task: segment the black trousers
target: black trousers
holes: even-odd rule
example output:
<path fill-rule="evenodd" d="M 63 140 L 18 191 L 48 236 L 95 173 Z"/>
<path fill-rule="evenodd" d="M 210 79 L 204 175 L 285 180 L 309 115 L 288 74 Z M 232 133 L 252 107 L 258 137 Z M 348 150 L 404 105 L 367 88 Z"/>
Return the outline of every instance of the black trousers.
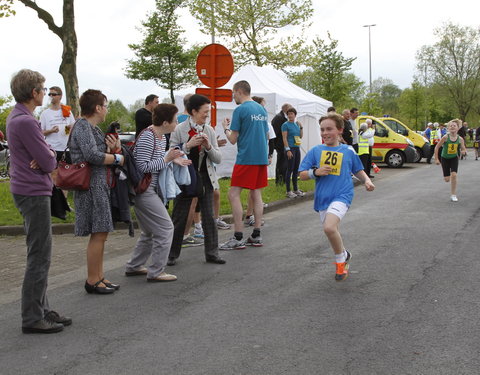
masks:
<path fill-rule="evenodd" d="M 430 154 L 427 159 L 427 163 L 431 163 L 431 160 L 434 156 L 435 145 L 430 145 Z"/>
<path fill-rule="evenodd" d="M 369 176 L 370 176 L 370 171 L 369 162 L 370 158 L 371 158 L 369 154 L 361 154 L 363 155 L 359 155 L 359 157 L 363 165 L 365 173 Z M 371 163 L 370 164 L 371 166 Z"/>
<path fill-rule="evenodd" d="M 282 184 L 285 182 L 286 166 L 286 157 L 285 152 L 283 147 L 279 148 L 275 148 L 277 156 L 276 164 L 275 177 L 275 181 L 278 186 L 278 184 Z"/>
<path fill-rule="evenodd" d="M 300 147 L 292 147 L 290 151 L 292 152 L 293 157 L 289 160 L 287 156 L 285 156 L 287 165 L 285 178 L 287 192 L 291 191 L 290 186 L 290 181 L 292 181 L 294 191 L 298 191 L 298 172 L 300 161 Z"/>
<path fill-rule="evenodd" d="M 370 176 L 372 163 L 372 158 L 373 146 L 369 146 L 369 151 L 367 165 L 365 171 L 368 176 Z"/>
<path fill-rule="evenodd" d="M 208 175 L 202 174 L 202 194 L 198 197 L 198 201 L 202 218 L 202 226 L 204 234 L 205 257 L 218 256 L 218 229 L 213 216 L 213 188 L 209 180 Z M 174 233 L 171 247 L 169 257 L 175 259 L 179 257 L 181 252 L 186 223 L 193 197 L 186 197 L 182 192 L 174 201 L 174 205 L 172 215 L 172 221 L 174 225 Z"/>

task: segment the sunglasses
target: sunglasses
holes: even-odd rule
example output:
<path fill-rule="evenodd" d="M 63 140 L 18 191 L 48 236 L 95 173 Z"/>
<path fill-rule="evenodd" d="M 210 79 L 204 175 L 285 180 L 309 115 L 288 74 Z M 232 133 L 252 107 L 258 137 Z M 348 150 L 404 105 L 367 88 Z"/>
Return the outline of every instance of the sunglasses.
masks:
<path fill-rule="evenodd" d="M 50 93 L 47 95 L 51 97 L 54 96 L 58 96 L 61 94 L 55 93 Z"/>

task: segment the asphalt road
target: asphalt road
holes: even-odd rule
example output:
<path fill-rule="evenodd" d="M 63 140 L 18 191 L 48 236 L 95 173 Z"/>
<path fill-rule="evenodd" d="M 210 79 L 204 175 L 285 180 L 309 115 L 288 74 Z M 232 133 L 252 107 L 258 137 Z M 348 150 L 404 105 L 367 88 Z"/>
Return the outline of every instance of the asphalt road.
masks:
<path fill-rule="evenodd" d="M 270 213 L 263 231 L 265 247 L 224 253 L 227 265 L 204 264 L 201 248 L 191 248 L 184 251 L 177 266 L 169 269 L 179 277 L 178 282 L 163 284 L 146 283 L 142 278 L 124 278 L 122 267 L 133 242 L 123 235 L 113 235 L 108 244 L 118 249 L 107 254 L 108 278 L 122 284 L 121 291 L 109 296 L 87 295 L 82 288 L 84 277 L 84 265 L 67 264 L 61 272 L 61 252 L 54 260 L 53 284 L 49 294 L 52 307 L 73 317 L 74 325 L 55 335 L 22 335 L 20 329 L 18 286 L 4 287 L 0 301 L 0 374 L 249 374 L 476 374 L 480 365 L 478 316 L 480 283 L 476 271 L 480 263 L 478 253 L 480 202 L 478 191 L 480 162 L 471 158 L 460 163 L 458 203 L 449 202 L 449 186 L 443 182 L 440 167 L 422 164 L 395 170 L 384 170 L 383 177 L 375 179 L 377 189 L 370 193 L 357 186 L 354 202 L 341 225 L 344 242 L 353 255 L 350 277 L 343 283 L 334 282 L 334 258 L 310 201 Z M 56 236 L 54 243 L 68 251 L 80 251 L 84 243 L 70 236 Z M 22 238 L 4 240 L 3 245 L 20 252 Z"/>

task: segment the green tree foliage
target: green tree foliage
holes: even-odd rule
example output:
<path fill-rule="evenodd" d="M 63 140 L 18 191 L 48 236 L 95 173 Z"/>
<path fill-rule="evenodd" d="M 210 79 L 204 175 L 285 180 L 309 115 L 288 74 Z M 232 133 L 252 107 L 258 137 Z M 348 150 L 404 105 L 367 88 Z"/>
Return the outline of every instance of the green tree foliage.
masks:
<path fill-rule="evenodd" d="M 147 20 L 142 22 L 144 40 L 138 44 L 130 44 L 129 46 L 134 52 L 136 57 L 128 61 L 126 72 L 128 78 L 143 80 L 152 80 L 159 86 L 170 91 L 170 98 L 174 104 L 174 91 L 196 82 L 195 60 L 199 50 L 199 47 L 185 48 L 186 40 L 180 36 L 185 32 L 178 24 L 178 16 L 175 12 L 183 5 L 184 0 L 156 0 L 156 10 L 149 15 Z"/>
<path fill-rule="evenodd" d="M 61 39 L 63 47 L 61 65 L 60 63 L 59 72 L 63 78 L 65 87 L 67 104 L 71 106 L 72 110 L 75 115 L 79 115 L 79 94 L 76 64 L 77 54 L 77 40 L 75 28 L 74 13 L 74 0 L 63 0 L 63 7 L 62 11 L 63 17 L 63 21 L 62 26 L 57 26 L 51 14 L 47 11 L 39 6 L 35 0 L 19 0 L 17 1 L 36 12 L 39 19 L 45 22 L 50 30 Z M 6 16 L 13 15 L 16 13 L 12 8 L 14 0 L 0 0 L 0 18 Z"/>
<path fill-rule="evenodd" d="M 458 118 L 458 115 L 455 104 L 451 97 L 445 91 L 444 87 L 436 84 L 428 86 L 426 102 L 427 112 L 427 116 L 435 122 L 447 122 L 454 118 Z"/>
<path fill-rule="evenodd" d="M 480 29 L 467 26 L 463 27 L 452 23 L 447 23 L 433 31 L 437 40 L 436 44 L 423 46 L 417 53 L 417 67 L 420 72 L 426 71 L 430 82 L 436 84 L 448 93 L 456 107 L 457 113 L 462 119 L 466 119 L 468 115 L 480 99 Z"/>
<path fill-rule="evenodd" d="M 399 118 L 406 122 L 412 129 L 419 130 L 424 130 L 428 122 L 434 122 L 445 123 L 456 116 L 456 111 L 451 98 L 445 94 L 445 90 L 441 87 L 437 85 L 424 86 L 416 78 L 409 88 L 403 90 L 398 100 L 399 112 Z"/>
<path fill-rule="evenodd" d="M 321 40 L 318 36 L 313 42 L 311 50 L 313 52 L 305 57 L 304 64 L 307 68 L 303 71 L 290 74 L 290 78 L 292 82 L 315 94 L 331 101 L 337 106 L 344 104 L 350 105 L 355 100 L 353 96 L 358 96 L 362 91 L 363 82 L 358 79 L 354 74 L 349 71 L 355 58 L 346 58 L 338 49 L 338 41 L 331 38 L 330 34 L 328 34 L 328 41 Z"/>
<path fill-rule="evenodd" d="M 1 1 L 0 2 L 0 18 L 4 17 L 8 17 L 16 14 L 15 10 L 12 7 L 14 0 L 3 0 Z"/>
<path fill-rule="evenodd" d="M 378 93 L 378 105 L 383 109 L 384 114 L 388 114 L 392 116 L 396 116 L 399 113 L 398 100 L 402 92 L 402 91 L 398 86 L 394 84 L 392 80 L 390 79 L 380 77 L 372 82 L 372 92 Z"/>
<path fill-rule="evenodd" d="M 120 100 L 110 100 L 108 103 L 108 110 L 107 115 L 104 122 L 99 126 L 105 131 L 110 123 L 114 121 L 119 122 L 121 126 L 121 131 L 130 131 L 131 129 L 135 129 L 135 125 L 134 120 L 132 123 L 132 119 L 130 111 L 126 108 Z"/>
<path fill-rule="evenodd" d="M 11 96 L 0 96 L 0 129 L 4 134 L 6 137 L 6 120 L 8 116 L 13 108 L 13 97 Z"/>
<path fill-rule="evenodd" d="M 262 66 L 269 64 L 281 69 L 290 66 L 300 65 L 305 51 L 303 39 L 292 36 L 274 41 L 276 46 L 272 47 L 272 42 L 279 31 L 286 28 L 301 25 L 305 25 L 313 13 L 312 0 L 207 0 L 203 1 L 189 0 L 191 12 L 199 20 L 202 33 L 210 35 L 218 35 L 230 50 L 235 58 L 236 66 L 251 64 Z"/>
<path fill-rule="evenodd" d="M 135 117 L 136 111 L 143 107 L 144 107 L 145 101 L 144 97 L 143 99 L 137 99 L 133 104 L 129 105 L 128 110 L 129 110 L 130 118 L 130 123 L 133 124 L 133 128 L 135 128 Z"/>
<path fill-rule="evenodd" d="M 368 93 L 364 99 L 362 101 L 360 108 L 360 112 L 365 112 L 369 115 L 379 117 L 383 116 L 382 115 L 382 108 L 379 103 L 380 97 L 379 93 L 373 92 L 372 93 Z"/>
<path fill-rule="evenodd" d="M 346 107 L 359 106 L 361 102 L 365 96 L 367 92 L 367 87 L 364 82 L 359 79 L 353 72 L 346 72 L 343 79 L 349 89 L 349 92 L 344 103 L 340 103 L 340 106 Z"/>
<path fill-rule="evenodd" d="M 418 81 L 414 81 L 411 85 L 411 87 L 403 90 L 398 100 L 399 112 L 400 112 L 399 117 L 414 130 L 423 130 L 424 126 L 425 108 L 425 100 L 426 96 L 425 91 L 425 87 L 421 85 Z"/>

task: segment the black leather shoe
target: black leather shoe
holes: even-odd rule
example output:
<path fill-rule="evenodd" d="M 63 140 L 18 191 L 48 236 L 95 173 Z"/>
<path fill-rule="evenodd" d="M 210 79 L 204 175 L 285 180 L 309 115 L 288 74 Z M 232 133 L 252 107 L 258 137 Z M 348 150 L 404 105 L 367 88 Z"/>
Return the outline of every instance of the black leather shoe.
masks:
<path fill-rule="evenodd" d="M 68 326 L 72 324 L 72 320 L 71 318 L 59 315 L 56 311 L 51 310 L 46 315 L 45 313 L 44 319 L 52 323 L 58 323 L 63 325 L 64 326 Z"/>
<path fill-rule="evenodd" d="M 107 287 L 112 288 L 116 290 L 119 290 L 120 289 L 120 285 L 119 284 L 115 284 L 110 282 L 107 282 L 103 279 L 100 281 L 103 282 Z"/>
<path fill-rule="evenodd" d="M 170 266 L 174 266 L 176 263 L 176 259 L 174 258 L 168 258 L 167 265 Z"/>
<path fill-rule="evenodd" d="M 88 284 L 87 280 L 85 283 L 85 290 L 90 294 L 94 293 L 95 294 L 111 294 L 115 292 L 115 288 L 105 287 L 100 287 L 99 284 L 103 282 L 100 279 L 98 282 L 93 285 Z"/>
<path fill-rule="evenodd" d="M 59 332 L 63 330 L 64 326 L 61 324 L 49 321 L 45 319 L 44 319 L 37 321 L 33 326 L 27 327 L 22 327 L 22 332 L 27 334 L 32 333 L 42 333 L 46 334 Z"/>
<path fill-rule="evenodd" d="M 206 262 L 208 263 L 221 264 L 225 264 L 226 262 L 225 260 L 217 256 L 212 256 L 210 257 L 206 257 Z"/>

